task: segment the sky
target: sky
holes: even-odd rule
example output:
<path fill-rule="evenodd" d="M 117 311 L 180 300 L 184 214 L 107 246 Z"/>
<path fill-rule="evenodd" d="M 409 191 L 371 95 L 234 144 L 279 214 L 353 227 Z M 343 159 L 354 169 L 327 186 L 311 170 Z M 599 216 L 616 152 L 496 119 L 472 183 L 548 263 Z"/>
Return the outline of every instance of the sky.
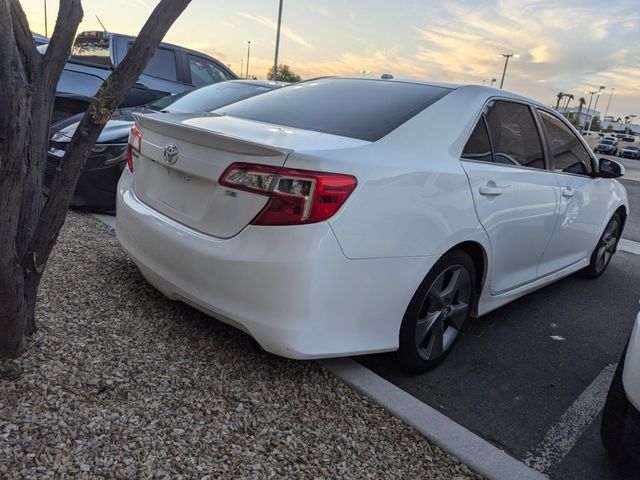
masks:
<path fill-rule="evenodd" d="M 304 78 L 326 75 L 359 75 L 366 70 L 369 76 L 390 73 L 398 77 L 410 77 L 457 83 L 489 84 L 494 77 L 500 83 L 504 61 L 497 53 L 518 53 L 520 57 L 509 61 L 504 88 L 549 104 L 555 104 L 558 91 L 574 93 L 576 100 L 583 95 L 589 103 L 589 95 L 583 92 L 606 87 L 598 101 L 598 109 L 604 114 L 611 92 L 615 88 L 608 114 L 617 117 L 640 113 L 640 0 L 631 0 L 284 0 L 279 63 L 285 63 Z M 263 79 L 273 63 L 278 0 L 193 0 L 165 37 L 165 41 L 198 50 L 218 58 L 239 74 L 242 63 L 246 68 L 247 40 L 252 40 L 249 73 Z M 101 29 L 96 14 L 110 31 L 135 35 L 158 2 L 153 0 L 83 0 L 84 17 L 79 30 Z M 33 31 L 44 33 L 44 0 L 20 0 Z M 54 26 L 58 4 L 57 0 L 47 0 L 49 36 Z"/>

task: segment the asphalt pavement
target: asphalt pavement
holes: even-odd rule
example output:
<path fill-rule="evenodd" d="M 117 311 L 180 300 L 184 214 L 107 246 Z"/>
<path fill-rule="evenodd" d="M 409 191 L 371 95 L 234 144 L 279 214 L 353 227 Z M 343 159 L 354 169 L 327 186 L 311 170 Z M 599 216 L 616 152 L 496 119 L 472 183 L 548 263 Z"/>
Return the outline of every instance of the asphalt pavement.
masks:
<path fill-rule="evenodd" d="M 393 354 L 361 356 L 358 361 L 392 383 L 519 459 L 542 470 L 553 479 L 577 479 L 630 480 L 640 479 L 640 466 L 613 467 L 608 460 L 599 438 L 600 411 L 613 371 L 630 333 L 635 316 L 640 308 L 640 256 L 619 251 L 601 279 L 590 280 L 574 275 L 544 288 L 470 323 L 452 354 L 436 370 L 420 375 L 407 375 L 398 368 Z M 623 237 L 640 242 L 640 180 L 622 180 L 630 194 L 631 210 Z M 640 179 L 640 160 L 622 160 L 630 177 Z"/>

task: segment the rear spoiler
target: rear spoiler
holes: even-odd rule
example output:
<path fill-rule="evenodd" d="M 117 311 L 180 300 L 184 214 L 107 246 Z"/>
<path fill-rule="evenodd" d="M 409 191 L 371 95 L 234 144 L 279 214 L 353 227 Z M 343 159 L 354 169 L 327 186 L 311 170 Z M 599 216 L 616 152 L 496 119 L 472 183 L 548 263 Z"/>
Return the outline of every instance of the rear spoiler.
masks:
<path fill-rule="evenodd" d="M 293 150 L 258 143 L 223 133 L 185 124 L 183 120 L 193 118 L 194 114 L 167 114 L 163 113 L 149 114 L 134 113 L 133 115 L 138 125 L 176 140 L 183 140 L 191 143 L 224 151 L 250 156 L 258 156 L 265 157 L 289 155 Z M 208 114 L 208 116 L 221 116 L 217 114 Z"/>

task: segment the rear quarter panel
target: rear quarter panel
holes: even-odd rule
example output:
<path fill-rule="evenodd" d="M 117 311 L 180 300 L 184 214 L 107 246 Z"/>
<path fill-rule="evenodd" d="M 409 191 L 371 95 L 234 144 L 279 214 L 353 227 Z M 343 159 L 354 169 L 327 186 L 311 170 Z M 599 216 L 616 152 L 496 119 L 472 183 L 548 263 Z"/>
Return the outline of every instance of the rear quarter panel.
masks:
<path fill-rule="evenodd" d="M 341 210 L 329 221 L 345 255 L 351 259 L 441 255 L 458 243 L 471 240 L 479 243 L 488 249 L 488 239 L 477 218 L 468 180 L 460 164 L 459 155 L 480 111 L 486 97 L 471 90 L 460 89 L 451 93 L 380 140 L 362 147 L 321 152 L 294 152 L 287 161 L 286 167 L 301 168 L 356 175 L 358 186 Z"/>

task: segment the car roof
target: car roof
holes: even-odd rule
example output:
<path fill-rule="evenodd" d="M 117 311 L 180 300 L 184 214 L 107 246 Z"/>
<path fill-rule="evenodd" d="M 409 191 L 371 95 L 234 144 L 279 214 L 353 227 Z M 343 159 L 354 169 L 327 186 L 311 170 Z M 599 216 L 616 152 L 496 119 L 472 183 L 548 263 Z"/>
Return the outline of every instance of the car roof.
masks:
<path fill-rule="evenodd" d="M 396 83 L 409 83 L 446 88 L 453 90 L 463 89 L 488 98 L 497 97 L 515 100 L 530 103 L 546 110 L 554 110 L 537 101 L 510 91 L 491 87 L 473 84 L 465 84 L 435 81 L 424 79 L 418 79 L 410 77 L 402 77 L 382 78 L 382 76 L 376 77 L 368 77 L 364 78 L 355 76 L 327 76 L 306 80 L 304 82 L 328 78 L 346 79 L 358 81 L 372 81 Z"/>

